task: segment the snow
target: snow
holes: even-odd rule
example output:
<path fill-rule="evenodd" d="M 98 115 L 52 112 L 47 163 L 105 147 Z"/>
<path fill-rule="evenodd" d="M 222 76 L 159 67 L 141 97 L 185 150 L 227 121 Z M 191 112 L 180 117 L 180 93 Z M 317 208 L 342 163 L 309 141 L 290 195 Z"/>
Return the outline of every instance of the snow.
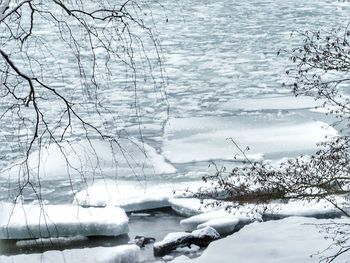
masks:
<path fill-rule="evenodd" d="M 255 115 L 224 117 L 199 117 L 170 119 L 166 126 L 163 147 L 163 155 L 173 163 L 186 163 L 202 161 L 218 160 L 234 160 L 235 155 L 238 160 L 244 159 L 240 152 L 236 148 L 227 138 L 231 138 L 238 143 L 243 150 L 249 145 L 250 149 L 246 154 L 248 158 L 256 161 L 260 161 L 263 155 L 267 158 L 279 156 L 294 156 L 316 150 L 318 142 L 325 141 L 326 135 L 333 136 L 337 136 L 337 131 L 324 122 L 308 120 L 300 117 L 294 119 L 265 114 L 267 115 Z"/>
<path fill-rule="evenodd" d="M 198 215 L 198 214 L 210 211 L 217 209 L 213 207 L 210 204 L 214 202 L 216 200 L 208 199 L 201 200 L 197 198 L 171 198 L 170 197 L 169 202 L 173 210 L 177 212 L 179 214 L 183 216 L 189 217 L 190 216 Z"/>
<path fill-rule="evenodd" d="M 84 140 L 71 143 L 63 143 L 60 148 L 57 144 L 52 144 L 43 148 L 42 150 L 30 154 L 28 161 L 30 170 L 34 178 L 41 177 L 41 180 L 48 179 L 52 180 L 68 178 L 68 174 L 71 179 L 86 179 L 87 176 L 104 176 L 106 175 L 122 177 L 138 177 L 146 175 L 173 173 L 177 171 L 172 165 L 165 161 L 164 157 L 157 153 L 155 149 L 145 143 L 132 139 L 120 139 L 117 145 L 112 143 L 113 147 L 108 141 L 92 140 L 90 141 Z M 18 180 L 23 172 L 25 172 L 23 167 L 14 164 L 1 172 L 2 177 Z M 40 168 L 38 170 L 38 164 L 40 164 Z"/>
<path fill-rule="evenodd" d="M 246 224 L 251 222 L 256 219 L 253 215 L 241 211 L 234 213 L 230 213 L 224 209 L 220 209 L 218 210 L 209 212 L 197 215 L 181 220 L 180 224 L 185 231 L 191 231 L 196 229 L 205 227 L 210 226 L 214 228 L 218 232 L 221 234 L 226 234 L 233 231 L 230 230 L 235 228 L 238 224 Z"/>
<path fill-rule="evenodd" d="M 209 226 L 205 226 L 207 227 L 201 229 L 195 230 L 190 233 L 184 232 L 175 232 L 167 234 L 163 240 L 158 242 L 154 243 L 154 247 L 155 255 L 160 252 L 167 253 L 178 248 L 179 247 L 183 247 L 192 244 L 190 243 L 202 242 L 202 246 L 209 244 L 212 241 L 220 238 L 220 234 L 216 230 Z"/>
<path fill-rule="evenodd" d="M 190 235 L 192 234 L 185 232 L 172 232 L 167 234 L 162 241 L 157 242 L 153 245 L 156 247 L 159 247 L 164 246 L 164 245 L 184 238 L 192 236 Z"/>
<path fill-rule="evenodd" d="M 254 223 L 246 226 L 238 232 L 225 238 L 211 243 L 199 258 L 191 260 L 183 257 L 175 259 L 174 263 L 188 262 L 197 263 L 217 262 L 224 263 L 239 262 L 250 263 L 271 262 L 296 263 L 319 263 L 320 257 L 317 253 L 326 249 L 332 244 L 332 239 L 324 239 L 325 233 L 320 232 L 320 229 L 314 224 L 321 224 L 334 222 L 335 220 L 323 220 L 311 218 L 295 217 L 291 217 L 282 220 L 278 220 L 261 223 Z M 350 255 L 349 251 L 333 262 L 339 263 L 346 262 Z M 336 250 L 324 251 L 322 255 L 332 255 Z M 346 223 L 348 219 L 337 219 L 335 222 Z"/>
<path fill-rule="evenodd" d="M 116 236 L 128 233 L 128 218 L 124 211 L 120 208 L 115 207 L 95 208 L 85 208 L 69 205 L 25 205 L 19 204 L 15 205 L 7 203 L 0 203 L 0 209 L 1 213 L 0 218 L 0 239 L 24 239 L 39 238 L 58 237 L 81 236 Z"/>
<path fill-rule="evenodd" d="M 170 207 L 169 198 L 185 194 L 183 191 L 186 189 L 191 189 L 195 192 L 204 183 L 201 181 L 183 181 L 167 180 L 161 181 L 157 180 L 140 182 L 128 180 L 98 180 L 86 189 L 76 193 L 74 203 L 85 206 L 103 206 L 110 205 L 122 207 L 127 212 L 139 211 L 144 210 L 166 207 Z M 173 191 L 180 191 L 175 193 L 175 196 Z"/>
<path fill-rule="evenodd" d="M 317 217 L 325 217 L 323 218 L 338 217 L 345 215 L 331 203 L 325 199 L 320 200 L 313 200 L 309 201 L 297 200 L 292 200 L 287 203 L 280 203 L 276 202 L 268 205 L 266 210 L 263 215 L 280 218 L 291 216 Z M 336 203 L 338 207 L 344 210 L 349 212 L 350 210 L 349 204 L 347 200 L 348 196 L 338 196 L 336 197 L 330 197 L 334 203 Z"/>
<path fill-rule="evenodd" d="M 0 256 L 0 263 L 36 263 L 40 262 L 45 263 L 82 263 L 80 262 L 89 263 L 135 263 L 139 262 L 139 258 L 140 248 L 135 245 L 121 245 L 123 246 L 111 247 L 101 247 L 78 249 L 74 249 L 59 251 L 48 251 L 41 254 L 24 254 L 12 256 Z"/>
<path fill-rule="evenodd" d="M 302 96 L 294 97 L 296 96 L 279 96 L 277 97 L 271 97 L 251 98 L 239 99 L 241 100 L 234 99 L 220 105 L 218 108 L 224 110 L 237 111 L 241 110 L 246 111 L 251 111 L 274 110 L 292 110 L 309 109 L 313 109 L 323 104 L 319 101 L 315 101 L 314 97 Z"/>
<path fill-rule="evenodd" d="M 220 235 L 224 235 L 232 233 L 235 229 L 238 223 L 239 223 L 239 219 L 234 217 L 232 218 L 227 218 L 229 217 L 225 218 L 222 218 L 212 219 L 204 223 L 198 225 L 197 228 L 197 229 L 201 229 L 206 227 L 209 226 L 215 229 Z"/>
<path fill-rule="evenodd" d="M 205 237 L 210 237 L 212 239 L 216 239 L 220 238 L 220 234 L 213 228 L 209 226 L 204 226 L 206 227 L 196 230 L 192 231 L 192 233 L 191 233 L 193 237 L 201 239 Z"/>

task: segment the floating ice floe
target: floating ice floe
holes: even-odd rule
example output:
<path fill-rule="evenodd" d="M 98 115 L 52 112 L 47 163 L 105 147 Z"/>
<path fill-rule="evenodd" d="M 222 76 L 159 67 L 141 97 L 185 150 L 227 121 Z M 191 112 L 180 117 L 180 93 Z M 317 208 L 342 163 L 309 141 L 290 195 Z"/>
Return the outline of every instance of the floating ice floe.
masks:
<path fill-rule="evenodd" d="M 56 237 L 83 236 L 118 236 L 128 233 L 128 218 L 123 209 L 116 207 L 94 208 L 85 208 L 69 205 L 26 205 L 18 204 L 0 203 L 0 239 L 26 239 Z"/>
<path fill-rule="evenodd" d="M 322 231 L 320 224 L 334 223 L 348 223 L 348 219 L 342 219 L 330 220 L 299 217 L 292 217 L 281 220 L 276 220 L 260 223 L 254 223 L 246 226 L 238 232 L 225 238 L 211 243 L 199 258 L 191 260 L 185 257 L 177 258 L 171 262 L 178 263 L 186 262 L 199 263 L 215 262 L 226 263 L 239 262 L 250 263 L 271 262 L 280 263 L 278 262 L 289 263 L 316 263 L 320 261 L 320 257 L 327 256 L 335 254 L 338 250 L 338 246 L 329 247 L 333 242 L 331 238 L 325 239 L 326 233 Z M 345 254 L 341 255 L 333 262 L 342 263 L 347 261 L 350 257 L 350 253 L 346 252 Z M 320 252 L 324 253 L 318 254 Z"/>
<path fill-rule="evenodd" d="M 170 207 L 169 198 L 176 196 L 189 195 L 191 193 L 185 193 L 185 189 L 191 188 L 196 192 L 201 185 L 203 185 L 203 181 L 183 181 L 185 182 L 167 181 L 163 182 L 158 180 L 152 181 L 127 181 L 119 180 L 115 181 L 111 180 L 101 180 L 96 182 L 86 189 L 79 192 L 75 195 L 75 203 L 84 206 L 103 206 L 110 205 L 122 207 L 127 212 L 131 212 L 159 208 L 166 207 Z"/>
<path fill-rule="evenodd" d="M 186 118 L 170 119 L 166 126 L 163 147 L 163 153 L 165 157 L 173 163 L 186 163 L 198 161 L 225 160 L 244 160 L 244 157 L 228 138 L 231 138 L 240 145 L 243 151 L 248 145 L 250 149 L 246 154 L 249 160 L 260 161 L 263 155 L 267 158 L 275 158 L 279 156 L 295 156 L 302 154 L 313 152 L 317 149 L 317 143 L 328 140 L 330 136 L 336 136 L 337 132 L 335 129 L 323 122 L 308 120 L 299 116 L 294 119 L 283 117 L 277 118 L 276 116 L 262 115 L 251 115 L 247 116 Z"/>
<path fill-rule="evenodd" d="M 180 214 L 180 215 L 188 217 L 218 209 L 211 205 L 211 204 L 216 201 L 212 199 L 207 199 L 201 200 L 197 198 L 178 198 L 174 197 L 176 198 L 171 198 L 170 197 L 169 202 L 173 210 Z"/>
<path fill-rule="evenodd" d="M 220 104 L 219 109 L 221 110 L 240 111 L 238 110 L 247 111 L 275 110 L 291 110 L 310 109 L 314 109 L 323 103 L 319 101 L 315 101 L 315 97 L 303 96 L 297 96 L 299 97 L 291 96 L 279 96 L 277 97 L 270 97 L 252 98 L 248 98 L 237 100 L 231 100 L 228 102 Z"/>
<path fill-rule="evenodd" d="M 73 249 L 60 251 L 54 250 L 45 252 L 41 254 L 24 254 L 12 256 L 0 256 L 0 262 L 3 263 L 39 263 L 37 262 L 46 263 L 82 263 L 80 262 L 89 263 L 135 263 L 139 262 L 139 258 L 140 248 L 135 245 L 121 245 L 123 246 L 111 247 L 101 247 L 78 249 Z"/>
<path fill-rule="evenodd" d="M 56 144 L 45 146 L 39 151 L 33 152 L 28 159 L 28 166 L 34 180 L 40 177 L 41 180 L 50 179 L 60 179 L 65 178 L 86 180 L 91 176 L 95 177 L 109 175 L 121 177 L 141 177 L 145 175 L 163 174 L 176 172 L 176 170 L 172 165 L 165 161 L 164 157 L 157 153 L 153 147 L 134 139 L 120 139 L 117 144 L 106 141 L 94 140 L 89 141 L 85 140 L 69 143 L 64 143 L 59 146 Z M 25 165 L 18 165 L 20 162 L 7 168 L 1 172 L 1 177 L 17 180 L 27 171 Z"/>

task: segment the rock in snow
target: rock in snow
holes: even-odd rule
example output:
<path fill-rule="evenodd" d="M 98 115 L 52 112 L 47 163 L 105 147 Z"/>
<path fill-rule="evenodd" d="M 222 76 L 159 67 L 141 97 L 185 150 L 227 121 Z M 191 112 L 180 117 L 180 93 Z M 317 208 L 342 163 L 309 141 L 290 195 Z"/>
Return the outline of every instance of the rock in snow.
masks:
<path fill-rule="evenodd" d="M 128 233 L 128 218 L 124 211 L 120 208 L 115 207 L 95 208 L 85 208 L 69 205 L 46 205 L 42 206 L 36 205 L 26 205 L 18 204 L 0 203 L 0 239 L 24 239 L 54 237 L 79 236 L 116 236 Z"/>
<path fill-rule="evenodd" d="M 139 257 L 140 249 L 135 245 L 123 245 L 116 247 L 100 247 L 79 249 L 75 249 L 59 251 L 48 251 L 41 254 L 26 254 L 11 256 L 0 256 L 0 262 L 3 263 L 39 263 L 37 262 L 46 263 L 114 263 L 135 263 L 139 262 Z"/>
<path fill-rule="evenodd" d="M 154 256 L 163 256 L 180 247 L 190 246 L 192 244 L 202 247 L 204 247 L 214 240 L 220 238 L 220 234 L 216 230 L 211 227 L 207 226 L 207 227 L 197 230 L 193 231 L 192 233 L 180 232 L 171 233 L 166 236 L 163 240 L 154 244 Z"/>

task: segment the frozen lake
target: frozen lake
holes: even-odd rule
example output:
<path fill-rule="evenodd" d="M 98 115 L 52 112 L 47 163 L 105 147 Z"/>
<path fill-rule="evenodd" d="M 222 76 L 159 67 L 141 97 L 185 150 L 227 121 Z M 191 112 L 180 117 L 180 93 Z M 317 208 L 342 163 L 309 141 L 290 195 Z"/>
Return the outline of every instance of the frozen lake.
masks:
<path fill-rule="evenodd" d="M 239 157 L 234 161 L 234 156 L 240 152 L 226 139 L 231 138 L 243 147 L 250 146 L 249 158 L 275 160 L 315 152 L 317 142 L 323 141 L 326 135 L 336 135 L 336 131 L 328 125 L 333 119 L 313 109 L 320 104 L 307 97 L 296 99 L 292 97 L 289 89 L 281 84 L 286 80 L 285 71 L 290 65 L 287 54 L 277 55 L 278 49 L 291 49 L 302 42 L 301 38 L 290 33 L 297 31 L 328 29 L 339 26 L 345 26 L 350 12 L 350 5 L 341 1 L 327 0 L 268 0 L 264 1 L 250 0 L 233 1 L 229 0 L 176 1 L 165 0 L 159 5 L 151 6 L 155 25 L 161 42 L 167 81 L 167 104 L 159 92 L 147 84 L 138 86 L 136 102 L 139 108 L 140 118 L 134 115 L 135 94 L 133 89 L 125 86 L 117 67 L 113 68 L 114 72 L 105 89 L 99 95 L 108 112 L 102 121 L 88 106 L 81 114 L 98 127 L 103 127 L 110 132 L 132 140 L 132 145 L 127 140 L 122 142 L 123 147 L 131 152 L 126 161 L 98 142 L 93 147 L 97 152 L 81 150 L 81 146 L 87 145 L 82 138 L 85 132 L 77 127 L 70 136 L 73 143 L 78 142 L 78 151 L 67 151 L 76 167 L 82 168 L 84 175 L 76 174 L 70 179 L 67 175 L 67 170 L 57 149 L 51 148 L 45 149 L 45 160 L 42 164 L 41 179 L 41 197 L 49 204 L 71 204 L 74 200 L 74 194 L 88 186 L 94 181 L 109 178 L 129 187 L 134 185 L 146 190 L 149 185 L 172 183 L 182 185 L 199 181 L 203 175 L 213 172 L 208 166 L 212 161 L 232 167 L 240 164 Z M 2 120 L 0 136 L 0 170 L 10 166 L 22 155 L 16 148 L 17 139 L 25 140 L 26 132 L 23 127 L 13 127 L 9 117 Z M 69 87 L 79 83 L 78 76 L 68 62 L 63 70 L 68 73 L 64 83 L 61 79 L 49 78 L 53 85 L 67 94 L 78 104 L 85 102 L 81 98 L 82 91 L 78 89 L 72 93 Z M 0 178 L 0 200 L 11 200 L 18 195 L 17 170 L 3 172 Z M 47 75 L 54 76 L 60 69 L 48 59 L 43 65 L 50 65 Z M 135 229 L 140 229 L 145 218 L 133 219 L 131 232 L 137 234 Z M 44 24 L 37 34 L 50 37 L 50 28 Z M 29 203 L 36 200 L 37 195 L 29 190 L 24 201 Z M 47 114 L 55 115 L 55 106 L 47 105 Z M 164 220 L 172 229 L 178 218 L 170 216 L 170 223 Z M 37 155 L 30 158 L 32 169 L 36 168 Z M 155 226 L 161 220 L 152 214 L 147 220 L 155 219 Z M 100 158 L 100 162 L 90 157 L 96 152 Z M 63 63 L 70 61 L 70 56 L 61 59 Z M 113 160 L 117 160 L 119 167 L 114 167 Z M 61 52 L 60 47 L 51 52 Z M 350 95 L 350 91 L 344 91 L 346 96 Z M 0 108 L 7 104 L 1 101 Z M 147 155 L 141 154 L 138 148 Z"/>

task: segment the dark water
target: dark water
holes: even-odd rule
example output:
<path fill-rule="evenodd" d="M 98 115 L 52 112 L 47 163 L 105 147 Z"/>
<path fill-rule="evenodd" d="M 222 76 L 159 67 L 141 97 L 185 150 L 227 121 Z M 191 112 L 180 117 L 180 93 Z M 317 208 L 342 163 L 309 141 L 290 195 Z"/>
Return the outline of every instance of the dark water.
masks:
<path fill-rule="evenodd" d="M 168 233 L 181 231 L 180 224 L 180 220 L 184 218 L 174 213 L 170 208 L 168 209 L 155 210 L 129 214 L 129 234 L 117 237 L 75 237 L 68 241 L 53 240 L 44 242 L 37 241 L 37 243 L 33 240 L 20 241 L 14 240 L 7 241 L 5 240 L 0 240 L 0 254 L 5 255 L 27 254 L 36 253 L 42 253 L 49 250 L 55 250 L 74 249 L 90 247 L 99 247 L 97 246 L 109 247 L 127 244 L 134 239 L 135 236 L 139 236 L 152 237 L 156 239 L 156 242 L 162 240 Z M 149 244 L 142 248 L 140 256 L 141 262 L 152 262 L 156 260 L 153 255 L 153 244 Z"/>

